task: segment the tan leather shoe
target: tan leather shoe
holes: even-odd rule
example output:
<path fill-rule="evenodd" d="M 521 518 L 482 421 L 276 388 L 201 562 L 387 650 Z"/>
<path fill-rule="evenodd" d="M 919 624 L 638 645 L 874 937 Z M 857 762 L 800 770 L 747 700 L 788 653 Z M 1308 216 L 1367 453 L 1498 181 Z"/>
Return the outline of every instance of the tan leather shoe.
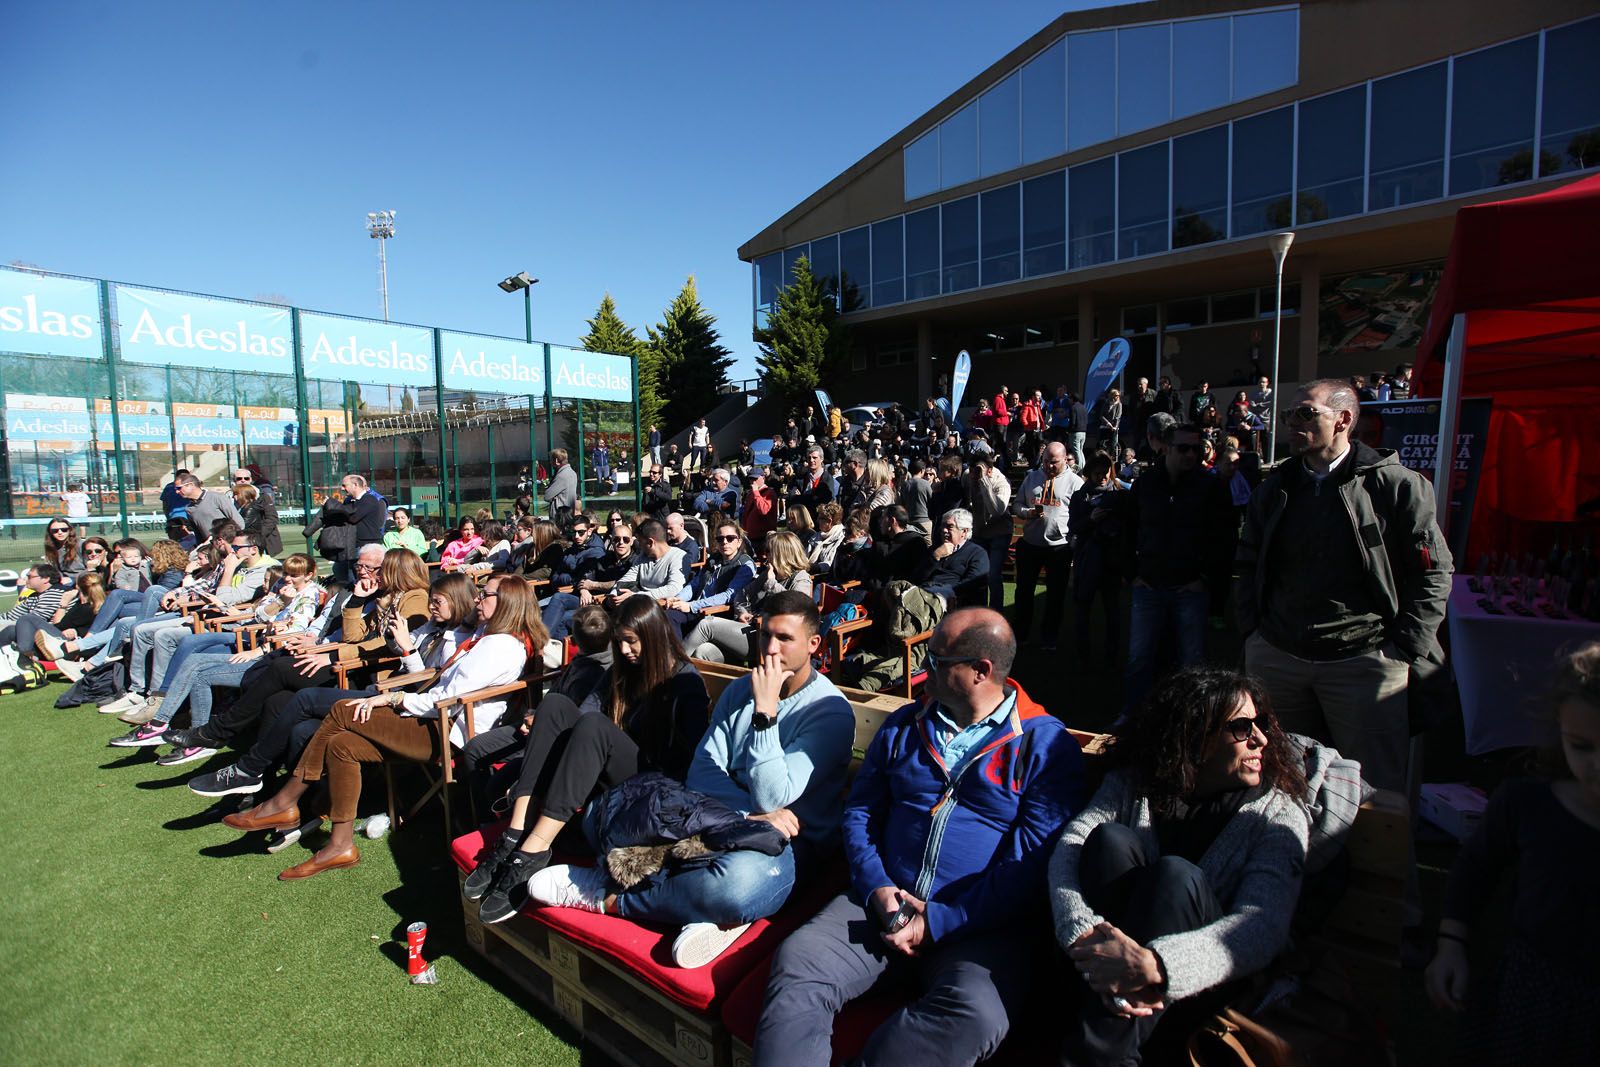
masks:
<path fill-rule="evenodd" d="M 258 814 L 255 808 L 225 816 L 223 820 L 224 825 L 240 831 L 272 830 L 298 828 L 302 821 L 296 804 L 284 811 L 272 815 Z"/>
<path fill-rule="evenodd" d="M 359 853 L 353 846 L 325 861 L 320 862 L 314 857 L 280 872 L 279 880 L 293 880 L 309 878 L 326 871 L 352 867 L 359 863 Z"/>

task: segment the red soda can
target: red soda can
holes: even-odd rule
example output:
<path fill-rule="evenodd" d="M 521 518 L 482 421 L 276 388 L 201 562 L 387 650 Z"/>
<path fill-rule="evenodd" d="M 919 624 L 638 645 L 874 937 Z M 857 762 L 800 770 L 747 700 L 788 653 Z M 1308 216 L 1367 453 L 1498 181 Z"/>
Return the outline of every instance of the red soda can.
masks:
<path fill-rule="evenodd" d="M 407 949 L 408 953 L 407 966 L 408 975 L 413 976 L 419 975 L 425 971 L 427 967 L 423 957 L 423 947 L 427 931 L 427 925 L 423 922 L 415 922 L 407 926 Z"/>

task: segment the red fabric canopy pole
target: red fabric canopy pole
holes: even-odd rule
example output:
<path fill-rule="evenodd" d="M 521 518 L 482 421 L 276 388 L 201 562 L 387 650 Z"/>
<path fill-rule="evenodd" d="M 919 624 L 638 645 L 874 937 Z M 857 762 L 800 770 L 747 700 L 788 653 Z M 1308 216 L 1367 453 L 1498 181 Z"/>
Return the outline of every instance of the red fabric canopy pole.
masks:
<path fill-rule="evenodd" d="M 1458 396 L 1490 396 L 1495 403 L 1469 542 L 1473 554 L 1495 551 L 1525 552 L 1556 536 L 1559 525 L 1594 520 L 1585 509 L 1600 490 L 1600 318 L 1600 174 L 1537 195 L 1462 208 L 1458 213 L 1449 255 L 1414 369 L 1414 396 L 1439 396 L 1443 382 L 1446 346 L 1458 314 L 1466 326 Z"/>

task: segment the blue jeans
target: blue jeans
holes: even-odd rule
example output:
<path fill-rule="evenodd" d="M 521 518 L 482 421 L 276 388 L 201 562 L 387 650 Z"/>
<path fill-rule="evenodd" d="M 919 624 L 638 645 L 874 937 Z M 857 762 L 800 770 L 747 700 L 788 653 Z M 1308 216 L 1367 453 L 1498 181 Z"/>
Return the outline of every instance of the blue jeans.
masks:
<path fill-rule="evenodd" d="M 213 686 L 236 687 L 251 663 L 232 664 L 230 653 L 203 653 L 188 656 L 167 688 L 161 716 L 162 721 L 170 723 L 185 700 L 189 701 L 191 728 L 197 728 L 208 722 L 211 714 Z"/>
<path fill-rule="evenodd" d="M 787 899 L 795 883 L 794 850 L 791 846 L 775 857 L 751 850 L 737 850 L 719 853 L 706 864 L 670 871 L 664 868 L 617 897 L 617 915 L 633 920 L 677 927 L 694 922 L 711 922 L 726 928 L 773 915 Z M 590 805 L 582 826 L 592 849 L 597 847 L 596 816 L 602 806 Z"/>
<path fill-rule="evenodd" d="M 581 604 L 580 598 L 574 593 L 557 592 L 548 598 L 542 610 L 542 619 L 551 640 L 561 640 L 570 634 L 570 619 Z"/>
<path fill-rule="evenodd" d="M 166 648 L 175 649 L 176 638 L 190 631 L 179 615 L 172 614 L 139 622 L 133 627 L 127 662 L 130 691 L 146 694 L 152 692 L 150 680 L 160 682 L 171 654 L 157 645 L 157 638 L 164 633 L 173 634 L 173 643 Z M 151 663 L 150 671 L 146 670 L 147 656 Z"/>
<path fill-rule="evenodd" d="M 108 628 L 119 619 L 137 614 L 145 599 L 145 592 L 122 589 L 113 589 L 107 593 L 106 599 L 89 627 L 89 632 L 98 632 Z"/>
<path fill-rule="evenodd" d="M 1083 432 L 1069 432 L 1066 436 L 1066 442 L 1076 461 L 1076 468 L 1080 473 L 1085 465 L 1084 447 L 1087 434 Z"/>
<path fill-rule="evenodd" d="M 1129 650 L 1129 656 L 1125 674 L 1125 712 L 1137 706 L 1150 689 L 1154 679 L 1158 650 L 1169 625 L 1176 624 L 1177 669 L 1202 662 L 1210 596 L 1206 589 L 1158 588 L 1136 582 L 1133 586 Z"/>
<path fill-rule="evenodd" d="M 987 554 L 988 565 L 989 607 L 999 611 L 1004 605 L 1004 583 L 1002 571 L 1005 557 L 1012 539 L 1011 531 L 1006 532 L 991 538 L 979 539 Z"/>
<path fill-rule="evenodd" d="M 225 650 L 231 653 L 235 647 L 235 636 L 230 632 L 181 633 L 176 631 L 163 631 L 157 638 L 156 646 L 158 655 L 157 664 L 163 664 L 164 655 L 164 669 L 153 670 L 151 676 L 154 680 L 155 692 L 168 692 L 172 683 L 188 658 L 198 653 L 221 652 Z"/>

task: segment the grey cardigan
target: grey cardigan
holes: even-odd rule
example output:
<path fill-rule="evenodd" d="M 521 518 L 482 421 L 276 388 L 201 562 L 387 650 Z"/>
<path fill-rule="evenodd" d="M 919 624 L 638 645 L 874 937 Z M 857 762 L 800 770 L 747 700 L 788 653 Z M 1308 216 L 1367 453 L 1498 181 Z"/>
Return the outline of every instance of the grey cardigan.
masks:
<path fill-rule="evenodd" d="M 1304 804 L 1279 790 L 1257 787 L 1204 854 L 1199 865 L 1225 913 L 1219 920 L 1199 929 L 1156 938 L 1147 946 L 1159 956 L 1167 975 L 1167 1001 L 1181 1000 L 1230 979 L 1264 969 L 1284 946 L 1298 899 L 1308 840 L 1308 817 Z M 1090 908 L 1079 888 L 1078 866 L 1083 843 L 1098 824 L 1114 821 L 1138 830 L 1150 856 L 1159 853 L 1147 797 L 1136 794 L 1132 777 L 1125 769 L 1110 772 L 1090 802 L 1068 825 L 1052 853 L 1048 875 L 1057 939 L 1064 950 L 1105 919 Z"/>

